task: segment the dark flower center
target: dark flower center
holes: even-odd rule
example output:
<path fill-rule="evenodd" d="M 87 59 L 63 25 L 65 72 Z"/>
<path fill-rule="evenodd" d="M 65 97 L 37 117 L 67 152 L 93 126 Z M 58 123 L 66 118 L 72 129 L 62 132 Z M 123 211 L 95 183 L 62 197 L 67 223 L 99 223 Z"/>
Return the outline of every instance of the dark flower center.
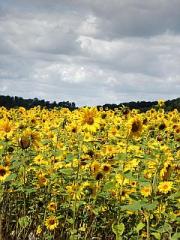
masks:
<path fill-rule="evenodd" d="M 6 170 L 4 169 L 0 169 L 0 176 L 4 176 L 6 174 Z"/>

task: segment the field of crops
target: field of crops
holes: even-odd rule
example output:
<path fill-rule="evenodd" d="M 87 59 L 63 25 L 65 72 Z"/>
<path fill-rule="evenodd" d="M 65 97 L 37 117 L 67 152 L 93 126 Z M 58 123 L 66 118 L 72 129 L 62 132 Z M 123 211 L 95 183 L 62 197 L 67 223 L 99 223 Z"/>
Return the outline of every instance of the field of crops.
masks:
<path fill-rule="evenodd" d="M 32 240 L 77 240 L 114 240 L 137 240 L 142 239 L 175 240 L 179 239 L 178 221 L 180 220 L 179 201 L 179 170 L 178 161 L 180 157 L 180 113 L 176 110 L 166 113 L 163 109 L 163 101 L 157 107 L 141 114 L 136 110 L 130 111 L 124 108 L 115 110 L 88 108 L 80 108 L 72 112 L 67 109 L 55 109 L 49 110 L 38 107 L 28 110 L 21 108 L 8 110 L 4 108 L 0 108 L 0 234 L 0 239 L 7 240 L 27 239 Z"/>

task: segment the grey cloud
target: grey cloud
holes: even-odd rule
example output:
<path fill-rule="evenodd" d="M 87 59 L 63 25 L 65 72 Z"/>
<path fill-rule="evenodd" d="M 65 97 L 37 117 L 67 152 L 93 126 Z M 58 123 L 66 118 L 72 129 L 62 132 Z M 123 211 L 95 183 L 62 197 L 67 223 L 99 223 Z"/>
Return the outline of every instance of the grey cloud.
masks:
<path fill-rule="evenodd" d="M 0 94 L 18 95 L 26 98 L 37 97 L 53 101 L 74 101 L 79 105 L 93 105 L 116 102 L 122 102 L 136 100 L 153 100 L 159 98 L 173 98 L 179 96 L 180 88 L 180 70 L 179 66 L 180 58 L 180 1 L 176 0 L 169 1 L 165 0 L 160 1 L 154 0 L 150 1 L 128 0 L 121 1 L 117 0 L 98 0 L 94 1 L 86 0 L 56 0 L 52 1 L 48 0 L 0 0 L 0 82 L 1 86 Z"/>

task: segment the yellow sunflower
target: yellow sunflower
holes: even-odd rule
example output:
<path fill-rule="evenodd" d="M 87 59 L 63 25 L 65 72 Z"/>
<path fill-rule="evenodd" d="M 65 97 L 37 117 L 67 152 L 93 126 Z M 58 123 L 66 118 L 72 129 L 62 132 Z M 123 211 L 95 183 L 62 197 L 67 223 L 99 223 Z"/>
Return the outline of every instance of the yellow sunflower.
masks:
<path fill-rule="evenodd" d="M 47 207 L 48 210 L 54 212 L 55 212 L 57 208 L 57 204 L 54 202 L 50 202 Z"/>
<path fill-rule="evenodd" d="M 97 115 L 97 109 L 94 108 L 90 109 L 85 108 L 82 115 L 82 128 L 90 131 L 91 132 L 96 132 L 96 131 L 99 127 L 99 119 Z"/>
<path fill-rule="evenodd" d="M 165 182 L 161 182 L 158 186 L 158 188 L 159 192 L 167 194 L 165 193 L 168 193 L 170 191 L 171 191 L 173 184 L 172 182 L 168 181 L 163 181 Z"/>
<path fill-rule="evenodd" d="M 104 163 L 101 168 L 104 174 L 105 173 L 106 174 L 110 172 L 111 170 L 111 165 L 107 163 Z"/>
<path fill-rule="evenodd" d="M 100 163 L 96 161 L 93 161 L 91 165 L 91 172 L 96 174 L 100 169 L 101 167 Z"/>
<path fill-rule="evenodd" d="M 3 167 L 5 166 L 0 165 L 0 181 L 4 181 L 6 178 L 6 177 L 10 175 L 10 171 L 9 171 L 8 167 Z"/>
<path fill-rule="evenodd" d="M 130 120 L 129 129 L 129 136 L 132 137 L 139 137 L 142 131 L 143 125 L 143 124 L 140 118 L 139 117 L 135 117 Z"/>
<path fill-rule="evenodd" d="M 152 187 L 150 186 L 146 186 L 142 188 L 141 191 L 141 195 L 144 195 L 142 196 L 147 197 L 151 195 L 152 191 Z"/>
<path fill-rule="evenodd" d="M 53 230 L 57 228 L 59 223 L 59 222 L 56 216 L 52 216 L 48 217 L 45 221 L 45 226 L 46 226 L 48 230 Z"/>

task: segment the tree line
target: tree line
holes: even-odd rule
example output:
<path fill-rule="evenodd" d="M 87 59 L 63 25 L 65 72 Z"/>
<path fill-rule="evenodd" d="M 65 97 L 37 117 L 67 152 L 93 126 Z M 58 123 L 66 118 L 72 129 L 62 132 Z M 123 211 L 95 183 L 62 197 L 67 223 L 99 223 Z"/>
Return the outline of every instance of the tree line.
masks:
<path fill-rule="evenodd" d="M 23 107 L 27 109 L 29 109 L 38 106 L 44 107 L 50 109 L 55 107 L 60 108 L 64 108 L 75 109 L 76 107 L 74 102 L 65 101 L 59 102 L 57 103 L 56 101 L 52 102 L 47 101 L 43 100 L 39 100 L 38 98 L 30 99 L 23 99 L 25 98 L 15 96 L 15 97 L 10 96 L 6 96 L 0 95 L 0 106 L 3 106 L 7 108 L 8 109 L 12 108 Z"/>
<path fill-rule="evenodd" d="M 39 100 L 38 98 L 30 99 L 23 99 L 25 98 L 14 96 L 16 97 L 0 95 L 0 106 L 3 106 L 7 108 L 7 109 L 21 107 L 28 109 L 38 106 L 44 107 L 50 109 L 55 107 L 58 108 L 68 108 L 71 110 L 73 110 L 77 108 L 75 103 L 73 102 L 65 101 L 59 102 L 57 103 L 56 101 L 52 102 L 47 101 L 43 100 Z M 129 109 L 138 109 L 142 112 L 146 112 L 148 110 L 157 106 L 158 102 L 156 101 L 136 101 L 138 102 L 131 101 L 131 102 L 116 104 L 108 104 L 100 105 L 96 106 L 99 108 L 108 109 L 122 108 L 123 107 Z M 169 100 L 165 101 L 165 105 L 164 107 L 166 111 L 170 111 L 176 108 L 179 112 L 180 110 L 180 98 L 175 98 L 177 99 Z"/>

